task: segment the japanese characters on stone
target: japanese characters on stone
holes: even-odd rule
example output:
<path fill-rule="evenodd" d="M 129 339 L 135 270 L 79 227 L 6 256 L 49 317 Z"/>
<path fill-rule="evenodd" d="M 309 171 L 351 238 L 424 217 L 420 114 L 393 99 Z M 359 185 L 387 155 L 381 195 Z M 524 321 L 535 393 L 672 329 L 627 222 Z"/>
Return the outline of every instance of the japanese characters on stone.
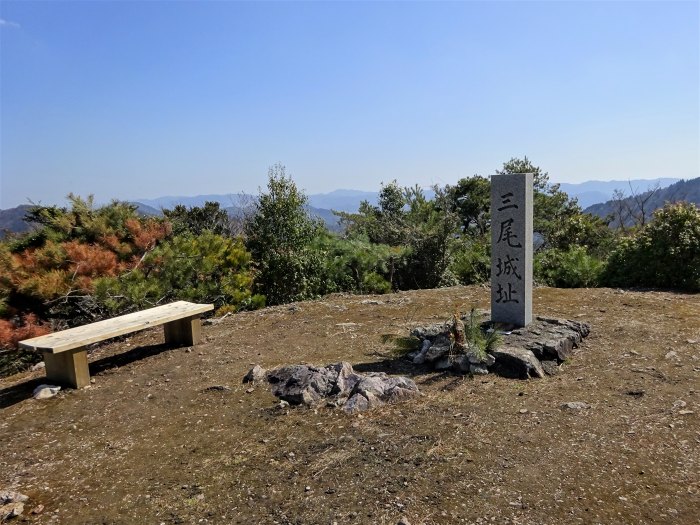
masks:
<path fill-rule="evenodd" d="M 491 282 L 492 290 L 492 321 L 523 326 L 531 322 L 532 260 L 532 174 L 494 175 L 491 180 L 492 240 Z"/>

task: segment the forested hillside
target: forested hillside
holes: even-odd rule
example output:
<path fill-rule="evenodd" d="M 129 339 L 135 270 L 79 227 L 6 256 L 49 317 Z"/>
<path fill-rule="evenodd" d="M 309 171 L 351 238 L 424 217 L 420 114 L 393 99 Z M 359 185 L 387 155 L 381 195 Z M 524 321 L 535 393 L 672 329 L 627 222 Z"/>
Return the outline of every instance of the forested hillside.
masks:
<path fill-rule="evenodd" d="M 606 202 L 593 205 L 585 209 L 585 212 L 604 218 L 610 217 L 612 225 L 616 227 L 623 226 L 627 227 L 648 222 L 652 217 L 654 212 L 667 204 L 683 201 L 700 205 L 700 178 L 679 181 L 665 188 L 655 189 L 637 194 L 630 191 L 621 190 L 615 198 Z"/>

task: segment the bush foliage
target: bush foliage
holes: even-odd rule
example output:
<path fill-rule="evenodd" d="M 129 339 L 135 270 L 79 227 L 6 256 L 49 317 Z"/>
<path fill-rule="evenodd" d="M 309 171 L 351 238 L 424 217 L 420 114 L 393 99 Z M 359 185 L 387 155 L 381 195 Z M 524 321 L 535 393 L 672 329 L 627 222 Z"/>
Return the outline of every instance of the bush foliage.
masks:
<path fill-rule="evenodd" d="M 613 286 L 635 286 L 673 288 L 692 291 L 700 291 L 700 209 L 693 204 L 683 202 L 675 204 L 669 204 L 656 211 L 651 222 L 646 225 L 634 235 L 622 238 L 608 259 L 607 266 L 603 279 L 606 284 Z"/>
<path fill-rule="evenodd" d="M 566 288 L 595 287 L 599 285 L 604 266 L 604 262 L 592 255 L 583 246 L 573 246 L 566 250 L 550 249 L 539 252 L 534 259 L 534 278 L 538 283 L 550 286 Z"/>
<path fill-rule="evenodd" d="M 490 273 L 490 179 L 477 175 L 459 180 L 454 186 L 433 187 L 430 199 L 420 187 L 402 188 L 394 181 L 381 185 L 377 206 L 363 201 L 356 213 L 337 212 L 345 229 L 341 235 L 330 233 L 308 213 L 308 199 L 279 163 L 269 169 L 267 187 L 253 204 L 253 210 L 235 223 L 217 202 L 207 202 L 201 207 L 176 206 L 159 217 L 140 217 L 133 205 L 116 201 L 98 208 L 91 197 L 68 196 L 69 207 L 33 206 L 25 219 L 38 227 L 28 233 L 0 243 L 0 348 L 11 348 L 20 340 L 68 326 L 77 325 L 179 299 L 215 304 L 220 313 L 312 298 L 333 292 L 384 293 L 396 290 L 486 282 Z M 540 283 L 558 287 L 623 286 L 661 287 L 700 291 L 700 212 L 694 204 L 667 205 L 642 227 L 612 230 L 605 221 L 586 213 L 555 184 L 550 184 L 548 174 L 525 157 L 509 159 L 497 173 L 534 173 L 534 228 L 538 243 L 534 264 L 535 279 Z M 0 370 L 17 369 L 0 362 Z M 18 362 L 29 363 L 22 355 Z"/>
<path fill-rule="evenodd" d="M 134 205 L 117 202 L 95 208 L 92 198 L 85 199 L 69 194 L 70 208 L 34 206 L 25 219 L 39 225 L 38 229 L 22 237 L 0 244 L 0 319 L 0 347 L 14 347 L 17 341 L 49 331 L 49 321 L 58 328 L 83 324 L 114 315 L 179 299 L 210 303 L 235 310 L 258 307 L 264 304 L 264 298 L 252 294 L 254 275 L 250 253 L 245 249 L 242 240 L 221 235 L 222 219 L 217 204 L 189 210 L 177 208 L 174 218 L 179 234 L 173 236 L 172 225 L 168 219 L 138 216 Z"/>

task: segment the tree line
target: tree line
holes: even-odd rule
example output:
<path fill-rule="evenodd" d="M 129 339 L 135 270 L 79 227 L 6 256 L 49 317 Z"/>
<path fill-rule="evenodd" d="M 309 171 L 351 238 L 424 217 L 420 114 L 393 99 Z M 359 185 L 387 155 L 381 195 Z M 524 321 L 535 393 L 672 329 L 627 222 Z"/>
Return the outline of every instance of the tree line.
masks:
<path fill-rule="evenodd" d="M 382 184 L 377 206 L 364 201 L 356 213 L 335 212 L 343 228 L 340 234 L 330 232 L 307 212 L 307 198 L 279 163 L 269 169 L 267 185 L 243 216 L 232 219 L 216 202 L 194 207 L 177 206 L 160 217 L 139 217 L 134 205 L 116 201 L 98 208 L 90 198 L 68 195 L 69 207 L 32 206 L 25 219 L 37 228 L 0 243 L 0 348 L 12 349 L 24 338 L 181 299 L 215 304 L 219 314 L 315 298 L 334 292 L 367 293 L 481 283 L 490 279 L 490 180 L 478 174 L 441 187 L 436 185 L 431 199 L 418 186 L 402 188 L 394 181 Z M 695 204 L 668 204 L 642 225 L 612 228 L 616 217 L 603 219 L 584 212 L 577 202 L 549 181 L 548 174 L 525 158 L 506 161 L 497 173 L 534 173 L 535 280 L 539 284 L 562 287 L 654 287 L 700 291 L 700 212 Z M 37 356 L 6 352 L 0 355 L 0 370 L 8 373 L 36 360 Z"/>

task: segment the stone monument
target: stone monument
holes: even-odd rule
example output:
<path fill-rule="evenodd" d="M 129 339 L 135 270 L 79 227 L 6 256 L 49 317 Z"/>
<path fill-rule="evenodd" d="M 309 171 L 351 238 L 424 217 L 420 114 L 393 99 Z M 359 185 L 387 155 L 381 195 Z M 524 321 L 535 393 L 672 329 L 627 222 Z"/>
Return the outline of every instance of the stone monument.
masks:
<path fill-rule="evenodd" d="M 491 217 L 492 239 L 491 270 L 491 321 L 523 327 L 532 321 L 533 190 L 533 173 L 495 175 L 491 176 Z"/>

